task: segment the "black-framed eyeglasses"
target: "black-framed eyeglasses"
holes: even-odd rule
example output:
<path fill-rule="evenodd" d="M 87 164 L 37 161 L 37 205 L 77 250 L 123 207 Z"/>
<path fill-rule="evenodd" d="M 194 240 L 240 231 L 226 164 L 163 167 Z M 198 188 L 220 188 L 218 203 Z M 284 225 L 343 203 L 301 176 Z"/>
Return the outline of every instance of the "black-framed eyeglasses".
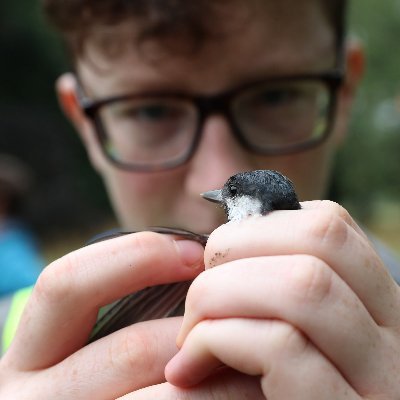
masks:
<path fill-rule="evenodd" d="M 250 151 L 259 154 L 272 156 L 294 153 L 316 146 L 326 139 L 330 132 L 334 121 L 338 88 L 343 82 L 343 72 L 333 71 L 314 75 L 303 75 L 273 78 L 248 84 L 213 96 L 194 96 L 184 93 L 149 93 L 119 96 L 93 101 L 82 95 L 79 102 L 88 117 L 93 121 L 100 144 L 107 158 L 118 167 L 134 171 L 156 171 L 170 169 L 186 163 L 194 154 L 201 138 L 204 123 L 209 116 L 215 114 L 223 115 L 229 123 L 233 134 L 240 144 Z"/>

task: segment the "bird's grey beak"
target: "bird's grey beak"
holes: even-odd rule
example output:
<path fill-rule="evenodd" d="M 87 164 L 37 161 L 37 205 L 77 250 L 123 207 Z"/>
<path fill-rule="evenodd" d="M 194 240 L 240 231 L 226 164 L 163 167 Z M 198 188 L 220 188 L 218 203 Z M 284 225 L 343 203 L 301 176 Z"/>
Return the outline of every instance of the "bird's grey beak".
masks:
<path fill-rule="evenodd" d="M 216 190 L 208 191 L 206 192 L 201 194 L 201 195 L 203 198 L 212 202 L 219 203 L 223 203 L 222 190 L 220 189 Z"/>

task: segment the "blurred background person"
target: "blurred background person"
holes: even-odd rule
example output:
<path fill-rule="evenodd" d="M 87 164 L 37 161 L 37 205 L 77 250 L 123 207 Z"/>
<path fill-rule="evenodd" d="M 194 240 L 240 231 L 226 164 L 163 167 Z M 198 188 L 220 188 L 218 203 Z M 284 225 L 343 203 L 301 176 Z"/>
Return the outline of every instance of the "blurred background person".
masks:
<path fill-rule="evenodd" d="M 0 275 L 0 298 L 11 293 L 20 288 L 32 285 L 36 280 L 44 264 L 35 240 L 31 232 L 24 222 L 22 214 L 24 199 L 32 183 L 32 176 L 29 167 L 20 160 L 10 155 L 0 154 Z"/>

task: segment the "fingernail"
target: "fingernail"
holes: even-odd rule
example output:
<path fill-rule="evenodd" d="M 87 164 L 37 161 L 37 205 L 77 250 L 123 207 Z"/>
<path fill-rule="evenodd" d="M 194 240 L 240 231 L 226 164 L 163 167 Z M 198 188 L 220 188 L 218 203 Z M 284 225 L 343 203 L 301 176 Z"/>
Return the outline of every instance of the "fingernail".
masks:
<path fill-rule="evenodd" d="M 195 241 L 187 240 L 174 240 L 175 244 L 181 259 L 183 263 L 187 266 L 192 268 L 196 268 L 200 266 L 200 265 L 204 265 L 204 247 L 199 243 Z"/>

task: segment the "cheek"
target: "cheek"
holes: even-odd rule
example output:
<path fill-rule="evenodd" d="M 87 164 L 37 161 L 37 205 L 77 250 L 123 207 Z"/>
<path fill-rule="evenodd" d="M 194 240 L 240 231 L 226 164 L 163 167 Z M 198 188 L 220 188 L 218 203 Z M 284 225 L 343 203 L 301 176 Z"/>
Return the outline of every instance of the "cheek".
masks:
<path fill-rule="evenodd" d="M 327 143 L 313 150 L 311 150 L 294 157 L 293 161 L 290 165 L 290 171 L 289 176 L 294 182 L 301 201 L 321 199 L 325 197 L 329 183 L 333 157 L 334 153 L 333 145 L 329 143 Z"/>

